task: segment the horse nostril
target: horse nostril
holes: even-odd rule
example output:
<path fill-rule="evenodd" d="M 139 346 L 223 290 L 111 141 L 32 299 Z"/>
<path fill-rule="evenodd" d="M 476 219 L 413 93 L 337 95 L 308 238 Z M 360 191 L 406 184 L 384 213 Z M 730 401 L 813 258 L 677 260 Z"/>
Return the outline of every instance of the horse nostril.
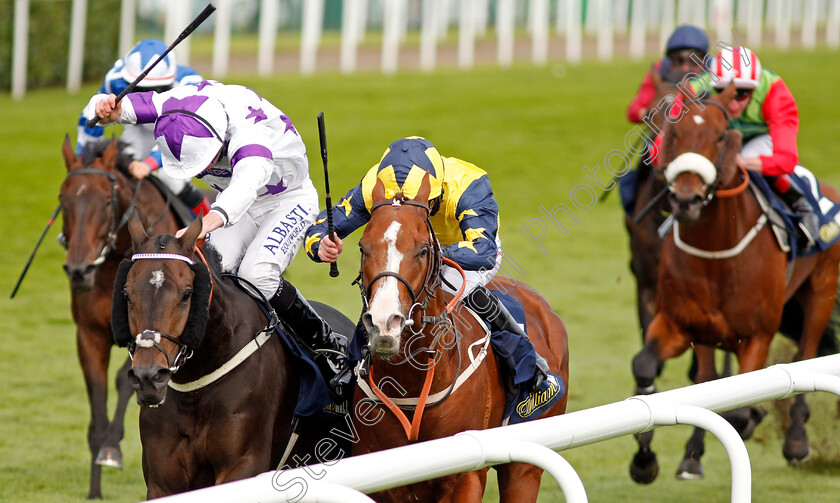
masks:
<path fill-rule="evenodd" d="M 157 383 L 161 384 L 165 383 L 170 379 L 171 375 L 171 371 L 167 368 L 160 368 L 154 375 L 153 380 Z"/>
<path fill-rule="evenodd" d="M 136 374 L 133 368 L 130 368 L 127 373 L 128 378 L 129 382 L 133 389 L 137 390 L 139 388 L 140 384 L 140 380 L 138 376 Z"/>
<path fill-rule="evenodd" d="M 386 325 L 389 332 L 402 332 L 405 326 L 405 317 L 399 313 L 395 313 L 390 316 Z"/>

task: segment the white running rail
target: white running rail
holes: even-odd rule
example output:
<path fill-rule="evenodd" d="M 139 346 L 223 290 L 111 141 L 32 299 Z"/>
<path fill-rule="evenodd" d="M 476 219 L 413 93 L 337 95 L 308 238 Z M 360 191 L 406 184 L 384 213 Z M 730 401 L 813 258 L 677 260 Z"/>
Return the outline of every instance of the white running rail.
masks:
<path fill-rule="evenodd" d="M 284 502 L 372 502 L 365 494 L 446 475 L 512 461 L 528 462 L 541 467 L 556 478 L 568 502 L 578 503 L 587 501 L 585 490 L 573 468 L 556 452 L 668 425 L 687 424 L 704 428 L 720 440 L 729 456 L 732 472 L 731 502 L 748 503 L 751 498 L 751 469 L 746 447 L 734 429 L 715 413 L 806 392 L 823 391 L 840 396 L 840 354 L 795 363 L 775 365 L 766 369 L 710 382 L 645 396 L 635 396 L 623 401 L 526 423 L 480 431 L 467 431 L 454 436 L 369 454 L 291 470 L 264 473 L 252 478 L 159 499 L 161 503 Z M 371 467 L 389 467 L 386 471 Z"/>

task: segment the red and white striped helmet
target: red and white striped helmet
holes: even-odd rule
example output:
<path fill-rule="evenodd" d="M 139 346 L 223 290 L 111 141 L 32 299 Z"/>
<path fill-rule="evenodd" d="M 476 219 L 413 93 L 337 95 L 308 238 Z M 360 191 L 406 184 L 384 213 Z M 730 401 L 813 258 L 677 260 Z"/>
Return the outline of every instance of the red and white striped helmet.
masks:
<path fill-rule="evenodd" d="M 734 81 L 736 89 L 753 89 L 758 86 L 761 76 L 762 69 L 759 59 L 749 48 L 735 46 L 722 49 L 711 61 L 710 70 L 719 80 L 713 79 L 715 87 L 720 88 Z"/>

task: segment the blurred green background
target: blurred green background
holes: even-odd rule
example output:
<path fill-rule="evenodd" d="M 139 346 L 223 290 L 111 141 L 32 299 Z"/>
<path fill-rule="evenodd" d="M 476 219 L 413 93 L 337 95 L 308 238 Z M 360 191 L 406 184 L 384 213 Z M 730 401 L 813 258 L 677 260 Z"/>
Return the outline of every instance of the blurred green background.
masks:
<path fill-rule="evenodd" d="M 332 197 L 337 198 L 355 185 L 391 141 L 406 135 L 425 135 L 445 154 L 465 159 L 488 171 L 501 211 L 501 236 L 506 252 L 524 273 L 518 277 L 543 293 L 568 325 L 571 363 L 569 412 L 628 398 L 635 389 L 629 364 L 640 344 L 626 234 L 616 192 L 579 216 L 579 221 L 564 220 L 566 235 L 549 226 L 542 243 L 544 254 L 519 231 L 531 218 L 542 218 L 538 208 L 570 203 L 570 189 L 586 181 L 582 167 L 601 165 L 607 151 L 623 148 L 624 135 L 630 130 L 623 113 L 645 71 L 647 62 L 584 63 L 576 66 L 554 63 L 542 68 L 519 64 L 507 71 L 483 66 L 467 73 L 451 69 L 428 74 L 406 71 L 396 75 L 323 73 L 316 76 L 279 75 L 269 80 L 236 74 L 225 81 L 250 86 L 289 115 L 308 146 L 311 176 L 320 191 L 323 183 L 315 116 L 325 111 L 330 159 Z M 65 173 L 59 149 L 65 133 L 74 140 L 78 115 L 96 86 L 87 84 L 76 96 L 54 89 L 31 91 L 22 102 L 0 94 L 2 158 L 0 162 L 0 237 L 0 429 L 0 501 L 69 502 L 85 499 L 90 462 L 86 441 L 89 410 L 76 352 L 67 281 L 62 271 L 62 249 L 54 242 L 61 221 L 50 230 L 15 300 L 7 297 L 57 201 L 58 188 Z M 628 436 L 562 453 L 581 475 L 591 502 L 655 501 L 680 503 L 729 500 L 730 466 L 720 443 L 708 436 L 704 481 L 678 482 L 673 477 L 689 433 L 687 426 L 658 429 L 654 445 L 660 456 L 661 477 L 651 486 L 637 486 L 627 474 L 636 443 Z M 835 502 L 840 491 L 840 451 L 836 398 L 813 394 L 809 430 L 815 455 L 799 468 L 788 467 L 781 454 L 781 416 L 774 404 L 763 404 L 772 412 L 747 444 L 751 456 L 754 500 Z M 838 53 L 819 50 L 810 53 L 760 51 L 763 65 L 781 74 L 798 100 L 802 123 L 799 139 L 801 161 L 824 181 L 840 186 L 838 130 L 840 66 Z M 340 278 L 330 279 L 326 268 L 299 254 L 286 274 L 308 296 L 334 305 L 354 320 L 362 307 L 357 288 L 349 285 L 358 272 L 357 233 L 346 240 L 346 253 L 340 258 Z M 126 421 L 126 437 L 122 444 L 126 467 L 122 471 L 104 470 L 102 486 L 106 501 L 135 501 L 145 498 L 137 424 L 138 406 L 131 401 Z M 657 386 L 665 390 L 688 385 L 686 355 L 669 363 Z M 540 502 L 564 501 L 554 481 L 545 476 Z M 781 339 L 775 343 L 773 361 L 788 359 L 793 350 Z M 114 349 L 111 356 L 117 364 L 125 358 L 125 350 Z M 486 501 L 494 501 L 495 488 L 489 483 Z"/>

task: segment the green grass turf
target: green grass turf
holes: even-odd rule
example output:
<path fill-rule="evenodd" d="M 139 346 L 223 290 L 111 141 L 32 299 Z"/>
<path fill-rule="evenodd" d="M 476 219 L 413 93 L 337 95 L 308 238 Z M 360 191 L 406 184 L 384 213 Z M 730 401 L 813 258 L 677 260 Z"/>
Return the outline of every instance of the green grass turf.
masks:
<path fill-rule="evenodd" d="M 549 226 L 539 251 L 518 229 L 558 203 L 569 203 L 572 188 L 587 181 L 581 167 L 601 165 L 606 152 L 623 148 L 623 137 L 629 129 L 623 113 L 646 68 L 645 62 L 585 63 L 575 67 L 553 62 L 543 69 L 522 65 L 509 70 L 482 67 L 470 72 L 402 73 L 394 76 L 321 74 L 310 78 L 282 74 L 268 80 L 236 75 L 227 82 L 249 85 L 290 115 L 309 147 L 312 177 L 319 188 L 323 186 L 315 117 L 320 110 L 326 113 L 333 195 L 335 199 L 356 183 L 392 140 L 408 135 L 426 135 L 445 154 L 467 159 L 488 171 L 502 211 L 501 235 L 506 251 L 522 270 L 513 276 L 529 283 L 543 293 L 566 322 L 570 334 L 571 366 L 569 412 L 620 400 L 634 392 L 629 360 L 641 346 L 634 309 L 634 281 L 628 269 L 627 241 L 617 194 L 579 215 L 577 223 L 563 216 L 566 235 Z M 60 223 L 50 230 L 16 299 L 7 297 L 57 200 L 58 187 L 65 174 L 59 148 L 65 132 L 74 139 L 77 115 L 95 88 L 89 86 L 74 96 L 60 90 L 34 91 L 19 103 L 0 95 L 4 119 L 0 125 L 2 204 L 0 266 L 0 501 L 69 502 L 82 500 L 87 492 L 89 454 L 85 443 L 89 411 L 75 348 L 67 282 L 62 272 L 62 249 L 54 242 Z M 689 431 L 687 427 L 658 429 L 654 445 L 660 455 L 661 476 L 652 486 L 637 486 L 626 473 L 636 443 L 629 436 L 562 453 L 581 475 L 592 502 L 647 501 L 727 501 L 731 474 L 725 453 L 716 439 L 708 437 L 704 481 L 678 482 L 672 478 Z M 812 395 L 813 413 L 808 427 L 815 451 L 813 461 L 794 470 L 781 457 L 780 416 L 772 404 L 764 404 L 773 412 L 747 444 L 753 466 L 753 500 L 835 502 L 840 488 L 840 445 L 837 440 L 836 399 Z M 838 133 L 840 62 L 837 52 L 761 53 L 763 64 L 781 74 L 797 98 L 802 120 L 799 141 L 802 161 L 825 181 L 840 186 Z M 288 278 L 310 297 L 329 302 L 354 318 L 361 308 L 357 290 L 349 284 L 358 271 L 357 234 L 347 239 L 338 280 L 329 279 L 326 268 L 299 256 L 288 271 Z M 145 497 L 137 424 L 138 405 L 130 404 L 123 448 L 126 469 L 104 471 L 103 488 L 106 501 L 134 501 Z M 686 355 L 668 365 L 657 386 L 663 390 L 688 385 Z M 563 501 L 555 483 L 546 476 L 540 502 Z M 122 361 L 126 351 L 113 349 L 113 360 Z M 791 350 L 780 345 L 774 354 L 779 359 Z M 490 485 L 486 499 L 492 502 L 495 489 Z"/>

